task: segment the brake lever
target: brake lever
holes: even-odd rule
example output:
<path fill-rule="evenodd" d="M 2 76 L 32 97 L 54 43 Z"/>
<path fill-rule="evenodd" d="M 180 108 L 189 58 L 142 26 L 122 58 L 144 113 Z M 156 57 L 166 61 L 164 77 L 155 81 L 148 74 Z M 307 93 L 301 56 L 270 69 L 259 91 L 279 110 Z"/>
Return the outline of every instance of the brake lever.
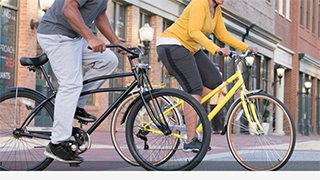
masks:
<path fill-rule="evenodd" d="M 229 57 L 232 58 L 233 54 L 233 53 L 234 52 L 230 51 Z M 220 55 L 221 57 L 223 54 L 221 51 L 217 53 Z"/>

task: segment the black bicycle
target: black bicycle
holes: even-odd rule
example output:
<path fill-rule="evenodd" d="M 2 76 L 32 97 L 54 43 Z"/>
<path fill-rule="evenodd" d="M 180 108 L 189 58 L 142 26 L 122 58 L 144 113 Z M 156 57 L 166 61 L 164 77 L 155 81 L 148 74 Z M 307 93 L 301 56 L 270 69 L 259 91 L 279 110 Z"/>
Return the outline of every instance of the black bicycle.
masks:
<path fill-rule="evenodd" d="M 149 131 L 138 130 L 137 133 L 127 134 L 127 137 L 140 139 L 146 152 L 157 148 L 166 153 L 153 154 L 153 156 L 158 156 L 157 161 L 152 163 L 159 168 L 156 170 L 191 170 L 199 164 L 205 155 L 208 149 L 210 140 L 210 128 L 207 116 L 204 110 L 198 102 L 190 95 L 180 90 L 168 88 L 153 89 L 147 74 L 148 71 L 151 67 L 147 64 L 138 63 L 135 66 L 132 60 L 141 57 L 142 53 L 140 49 L 135 47 L 129 49 L 119 45 L 107 45 L 106 48 L 121 48 L 130 54 L 128 57 L 132 72 L 102 76 L 90 79 L 83 82 L 85 84 L 100 80 L 124 77 L 134 77 L 133 81 L 128 87 L 120 88 L 100 88 L 81 93 L 81 96 L 91 94 L 97 93 L 121 91 L 122 93 L 115 101 L 97 120 L 87 131 L 79 127 L 74 127 L 72 137 L 69 143 L 70 148 L 77 154 L 82 154 L 91 148 L 91 140 L 90 136 L 104 120 L 130 96 L 132 91 L 137 87 L 139 94 L 130 104 L 124 113 L 121 123 L 125 123 L 128 118 L 129 111 L 133 110 L 137 117 L 130 114 L 129 118 L 134 118 L 131 122 L 136 122 L 140 117 L 151 119 L 152 123 L 139 125 Z M 43 153 L 47 144 L 49 143 L 52 129 L 54 105 L 53 100 L 57 94 L 43 66 L 48 60 L 45 53 L 33 58 L 20 58 L 21 65 L 28 67 L 31 72 L 40 69 L 52 93 L 49 97 L 35 90 L 22 87 L 12 87 L 6 92 L 0 95 L 0 170 L 43 170 L 54 160 L 46 157 Z M 202 147 L 198 152 L 190 153 L 182 153 L 182 148 L 184 141 L 176 135 L 186 129 L 177 129 L 178 126 L 183 123 L 184 108 L 174 104 L 180 100 L 184 101 L 184 105 L 188 104 L 192 107 L 198 117 L 198 123 L 203 124 L 203 130 L 198 137 L 202 143 Z M 156 139 L 151 130 L 161 132 L 161 138 Z M 172 164 L 173 160 L 176 167 L 166 166 L 166 164 Z M 140 145 L 134 145 L 130 149 L 140 148 Z M 180 160 L 177 164 L 177 156 Z M 133 128 L 139 128 L 134 125 Z M 137 132 L 130 130 L 129 132 Z"/>

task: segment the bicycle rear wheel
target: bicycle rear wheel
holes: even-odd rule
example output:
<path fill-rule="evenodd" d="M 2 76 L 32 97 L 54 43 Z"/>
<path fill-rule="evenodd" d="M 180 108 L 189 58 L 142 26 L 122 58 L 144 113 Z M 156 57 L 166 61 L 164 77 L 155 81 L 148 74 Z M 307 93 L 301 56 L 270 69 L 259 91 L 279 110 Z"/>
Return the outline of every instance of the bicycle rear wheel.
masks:
<path fill-rule="evenodd" d="M 140 96 L 138 91 L 135 91 L 130 95 L 123 101 L 121 103 L 115 111 L 112 118 L 111 123 L 111 138 L 115 149 L 122 159 L 129 163 L 130 164 L 135 166 L 139 166 L 139 165 L 135 160 L 131 154 L 127 145 L 125 137 L 125 122 L 121 122 L 125 113 L 125 112 L 129 107 L 129 106 L 136 98 Z M 173 111 L 174 115 L 175 113 L 174 117 L 177 117 L 177 119 L 177 123 L 178 121 L 180 125 L 182 120 L 178 118 L 179 117 L 181 117 L 175 109 Z M 170 100 L 165 97 L 160 99 L 162 102 L 168 104 L 172 102 L 172 100 Z"/>
<path fill-rule="evenodd" d="M 18 91 L 10 91 L 0 95 L 0 169 L 5 170 L 44 170 L 52 161 L 52 159 L 46 157 L 43 153 L 47 144 L 49 143 L 50 139 L 41 139 L 36 137 L 32 137 L 29 135 L 35 134 L 50 138 L 51 131 L 53 119 L 53 104 L 49 103 L 45 103 L 43 107 L 32 118 L 29 124 L 20 129 L 20 127 L 26 118 L 34 108 L 46 98 L 28 91 L 20 90 Z"/>
<path fill-rule="evenodd" d="M 227 114 L 228 121 L 227 130 L 227 138 L 230 150 L 237 161 L 244 167 L 249 170 L 261 171 L 272 170 L 278 170 L 286 164 L 290 158 L 294 150 L 296 133 L 292 117 L 290 113 L 283 103 L 271 95 L 261 93 L 249 95 L 247 98 L 253 105 L 259 121 L 264 131 L 260 130 L 260 135 L 257 135 L 252 129 L 244 112 L 240 98 L 232 105 Z M 252 112 L 248 104 L 249 113 L 253 122 L 254 122 Z M 255 123 L 253 123 L 256 128 L 259 129 Z M 262 123 L 267 120 L 266 124 Z"/>
<path fill-rule="evenodd" d="M 152 97 L 149 95 L 145 96 L 146 103 L 152 108 L 163 112 L 163 115 L 158 115 L 162 121 L 167 123 L 171 131 L 171 134 L 165 136 L 151 120 L 146 108 L 142 100 L 137 102 L 134 107 L 130 112 L 126 126 L 126 137 L 128 146 L 131 153 L 135 160 L 144 168 L 148 170 L 191 170 L 199 164 L 208 150 L 210 139 L 210 128 L 206 113 L 200 104 L 190 95 L 180 90 L 164 88 L 152 92 Z M 183 112 L 183 106 L 187 103 L 192 107 L 198 120 L 203 127 L 203 129 L 197 136 L 202 143 L 200 150 L 197 152 L 185 152 L 181 149 L 187 138 L 186 133 L 186 128 L 183 122 L 178 121 L 184 118 L 181 116 L 191 112 Z M 172 99 L 170 103 L 161 101 L 162 98 Z M 160 104 L 154 103 L 156 100 Z"/>

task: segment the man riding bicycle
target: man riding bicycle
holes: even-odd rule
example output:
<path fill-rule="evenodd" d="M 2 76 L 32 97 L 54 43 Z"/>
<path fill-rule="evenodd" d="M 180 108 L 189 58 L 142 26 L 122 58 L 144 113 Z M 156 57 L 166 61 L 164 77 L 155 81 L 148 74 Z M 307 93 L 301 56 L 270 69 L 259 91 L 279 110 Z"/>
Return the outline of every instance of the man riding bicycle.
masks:
<path fill-rule="evenodd" d="M 125 47 L 130 47 L 130 45 L 120 41 L 112 29 L 107 16 L 105 12 L 108 4 L 108 0 L 64 0 L 66 1 L 57 0 L 53 4 L 42 18 L 37 31 L 37 38 L 40 45 L 48 57 L 53 71 L 58 80 L 59 88 L 55 101 L 54 120 L 51 141 L 44 152 L 46 156 L 65 163 L 80 163 L 84 160 L 69 149 L 68 142 L 72 134 L 72 122 L 74 117 L 80 120 L 88 122 L 92 122 L 96 120 L 95 116 L 87 113 L 84 108 L 87 99 L 90 95 L 79 97 L 81 92 L 91 89 L 99 88 L 105 81 L 99 81 L 95 83 L 90 83 L 84 86 L 82 84 L 83 80 L 99 76 L 111 74 L 118 65 L 118 60 L 115 54 L 110 50 L 105 48 L 105 43 L 94 35 L 89 28 L 93 21 L 102 34 L 113 44 L 119 44 Z M 82 78 L 82 65 L 88 67 L 89 71 Z M 89 45 L 93 50 L 87 49 Z"/>

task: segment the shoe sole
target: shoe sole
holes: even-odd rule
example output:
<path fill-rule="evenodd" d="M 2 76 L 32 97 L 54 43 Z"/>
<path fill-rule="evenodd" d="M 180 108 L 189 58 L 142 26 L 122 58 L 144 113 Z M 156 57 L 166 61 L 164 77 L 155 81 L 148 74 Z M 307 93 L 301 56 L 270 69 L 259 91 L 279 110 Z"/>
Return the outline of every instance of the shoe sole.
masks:
<path fill-rule="evenodd" d="M 61 157 L 55 156 L 55 155 L 51 153 L 46 150 L 45 149 L 44 155 L 49 158 L 56 160 L 60 162 L 68 164 L 73 163 L 82 163 L 83 161 L 70 160 L 66 160 L 59 158 Z"/>
<path fill-rule="evenodd" d="M 198 149 L 183 149 L 184 152 L 198 152 L 200 150 Z"/>
<path fill-rule="evenodd" d="M 199 149 L 181 149 L 185 152 L 194 152 L 195 153 L 199 151 Z M 212 149 L 209 145 L 208 150 L 208 151 L 212 151 L 210 150 Z"/>
<path fill-rule="evenodd" d="M 79 116 L 74 116 L 74 118 L 80 120 L 80 121 L 91 122 L 95 122 L 96 120 L 97 119 L 93 120 L 88 118 L 84 118 Z"/>

